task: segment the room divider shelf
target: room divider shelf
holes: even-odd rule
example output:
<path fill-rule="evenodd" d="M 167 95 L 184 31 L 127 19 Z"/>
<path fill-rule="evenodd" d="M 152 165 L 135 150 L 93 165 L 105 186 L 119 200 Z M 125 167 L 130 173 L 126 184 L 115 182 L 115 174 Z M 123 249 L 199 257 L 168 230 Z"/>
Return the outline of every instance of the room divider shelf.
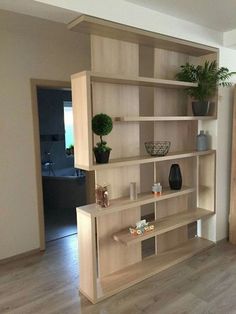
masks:
<path fill-rule="evenodd" d="M 145 122 L 166 121 L 191 121 L 208 120 L 212 120 L 217 118 L 214 116 L 124 116 L 122 117 L 114 117 L 113 120 L 115 122 Z"/>
<path fill-rule="evenodd" d="M 134 264 L 114 273 L 104 277 L 98 281 L 97 285 L 98 293 L 98 301 L 102 300 L 102 299 L 115 294 L 119 292 L 164 270 L 174 265 L 187 259 L 204 250 L 213 246 L 214 246 L 214 243 L 208 240 L 199 237 L 195 237 L 174 248 L 145 259 L 141 262 Z"/>
<path fill-rule="evenodd" d="M 91 204 L 77 208 L 77 214 L 80 263 L 80 291 L 90 300 L 95 303 L 108 297 L 184 260 L 213 245 L 211 221 L 215 211 L 215 185 L 216 151 L 211 149 L 206 151 L 195 151 L 196 136 L 200 128 L 210 132 L 217 116 L 217 93 L 212 101 L 209 116 L 190 116 L 190 105 L 184 90 L 190 87 L 197 87 L 195 83 L 176 81 L 176 74 L 184 63 L 203 64 L 205 60 L 218 60 L 218 49 L 180 40 L 86 16 L 83 16 L 70 24 L 69 28 L 90 33 L 90 59 L 91 69 L 72 75 L 72 89 L 74 124 L 75 167 L 86 170 L 86 181 L 88 200 Z M 111 134 L 104 138 L 112 149 L 109 162 L 105 164 L 95 164 L 93 148 L 99 139 L 92 131 L 92 117 L 100 112 L 111 116 L 115 125 Z M 152 183 L 160 182 L 163 187 L 168 186 L 170 168 L 172 163 L 178 163 L 181 169 L 183 188 L 176 191 L 164 188 L 161 196 L 154 196 L 151 192 Z M 155 230 L 140 237 L 131 237 L 127 228 L 148 215 L 155 216 Z M 148 155 L 145 150 L 144 142 L 166 140 L 171 141 L 171 150 L 166 156 L 158 157 Z M 110 204 L 109 208 L 102 208 L 94 202 L 95 186 L 106 184 L 111 185 Z M 134 202 L 128 197 L 130 182 L 136 182 L 140 193 Z M 154 237 L 150 248 L 144 240 Z M 155 254 L 155 256 L 144 258 L 148 254 Z M 195 236 L 202 236 L 208 240 Z"/>
<path fill-rule="evenodd" d="M 183 186 L 181 190 L 172 190 L 168 188 L 163 189 L 162 196 L 156 196 L 151 193 L 139 193 L 137 200 L 132 200 L 128 197 L 124 197 L 111 200 L 109 208 L 103 208 L 96 204 L 92 204 L 86 205 L 82 207 L 82 213 L 86 214 L 93 217 L 97 217 L 109 214 L 131 208 L 157 202 L 176 197 L 189 194 L 194 192 L 195 188 Z M 78 213 L 80 210 L 80 208 L 77 208 Z"/>
<path fill-rule="evenodd" d="M 130 235 L 128 228 L 125 229 L 113 235 L 114 240 L 128 246 L 136 243 L 167 232 L 180 227 L 187 225 L 205 217 L 207 217 L 214 214 L 214 212 L 200 208 L 196 208 L 194 209 L 190 209 L 186 211 L 180 212 L 176 214 L 164 217 L 165 218 L 158 219 L 150 223 L 154 225 L 154 230 L 147 232 L 142 235 L 136 236 L 138 235 Z"/>

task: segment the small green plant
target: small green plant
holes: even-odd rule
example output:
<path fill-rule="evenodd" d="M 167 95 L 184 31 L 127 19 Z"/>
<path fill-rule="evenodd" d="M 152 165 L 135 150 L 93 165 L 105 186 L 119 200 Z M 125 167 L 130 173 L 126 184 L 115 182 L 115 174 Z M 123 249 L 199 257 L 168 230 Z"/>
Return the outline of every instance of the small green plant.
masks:
<path fill-rule="evenodd" d="M 208 101 L 215 93 L 218 86 L 230 86 L 233 84 L 228 81 L 235 72 L 229 72 L 228 68 L 222 67 L 218 68 L 216 61 L 211 62 L 207 61 L 203 65 L 197 65 L 197 66 L 187 63 L 181 66 L 181 69 L 179 73 L 177 73 L 176 78 L 181 81 L 189 82 L 198 83 L 198 86 L 189 88 L 186 89 L 188 95 L 189 95 L 196 100 L 203 101 Z"/>
<path fill-rule="evenodd" d="M 103 140 L 103 136 L 107 135 L 112 131 L 113 125 L 112 119 L 107 115 L 102 113 L 95 115 L 92 120 L 92 129 L 94 133 L 100 137 L 100 143 L 99 141 L 93 149 L 94 153 L 95 151 L 100 153 L 105 152 L 113 150 L 105 144 L 107 144 L 107 142 Z"/>

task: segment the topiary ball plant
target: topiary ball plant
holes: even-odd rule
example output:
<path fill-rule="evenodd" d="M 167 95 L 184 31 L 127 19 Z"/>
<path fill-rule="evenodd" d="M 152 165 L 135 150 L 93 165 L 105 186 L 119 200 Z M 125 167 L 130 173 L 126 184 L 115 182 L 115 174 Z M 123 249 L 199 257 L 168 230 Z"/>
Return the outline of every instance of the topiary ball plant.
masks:
<path fill-rule="evenodd" d="M 94 133 L 100 137 L 100 140 L 93 149 L 96 158 L 96 162 L 99 163 L 107 163 L 109 159 L 111 148 L 107 146 L 107 142 L 103 140 L 103 136 L 107 135 L 112 131 L 113 125 L 112 119 L 108 115 L 101 113 L 96 115 L 95 115 L 92 120 L 92 129 Z"/>

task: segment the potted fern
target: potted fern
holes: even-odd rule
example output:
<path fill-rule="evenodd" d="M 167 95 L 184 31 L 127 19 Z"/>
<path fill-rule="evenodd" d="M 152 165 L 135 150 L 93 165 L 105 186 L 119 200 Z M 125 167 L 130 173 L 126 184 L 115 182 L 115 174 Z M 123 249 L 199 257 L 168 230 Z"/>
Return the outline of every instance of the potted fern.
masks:
<path fill-rule="evenodd" d="M 112 120 L 108 115 L 101 113 L 96 115 L 95 115 L 92 120 L 92 129 L 94 133 L 100 137 L 100 140 L 93 149 L 97 164 L 98 163 L 108 163 L 109 159 L 110 151 L 112 150 L 111 148 L 107 146 L 107 142 L 103 140 L 103 136 L 107 135 L 112 131 L 113 125 Z"/>
<path fill-rule="evenodd" d="M 203 116 L 209 113 L 210 104 L 210 100 L 214 95 L 218 86 L 230 86 L 233 84 L 228 81 L 235 72 L 229 72 L 228 68 L 222 67 L 218 68 L 216 61 L 211 62 L 207 61 L 202 65 L 197 65 L 197 66 L 187 63 L 181 66 L 181 69 L 179 73 L 177 73 L 176 78 L 181 81 L 189 82 L 198 83 L 198 87 L 191 87 L 186 89 L 187 94 L 193 99 L 192 106 L 193 114 L 196 116 Z"/>

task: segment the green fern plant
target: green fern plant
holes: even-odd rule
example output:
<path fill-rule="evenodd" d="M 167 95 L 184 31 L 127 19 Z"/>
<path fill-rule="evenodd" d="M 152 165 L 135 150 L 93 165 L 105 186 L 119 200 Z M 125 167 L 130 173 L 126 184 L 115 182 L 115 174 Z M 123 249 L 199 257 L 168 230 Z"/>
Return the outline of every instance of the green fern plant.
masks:
<path fill-rule="evenodd" d="M 180 72 L 176 74 L 176 78 L 181 81 L 189 82 L 198 83 L 198 87 L 191 87 L 186 89 L 187 94 L 196 100 L 203 101 L 208 101 L 215 93 L 218 86 L 230 86 L 233 84 L 229 80 L 233 74 L 236 74 L 236 72 L 229 72 L 228 68 L 222 67 L 218 68 L 216 61 L 211 62 L 207 61 L 203 65 L 197 65 L 197 66 L 187 63 L 181 66 Z"/>

